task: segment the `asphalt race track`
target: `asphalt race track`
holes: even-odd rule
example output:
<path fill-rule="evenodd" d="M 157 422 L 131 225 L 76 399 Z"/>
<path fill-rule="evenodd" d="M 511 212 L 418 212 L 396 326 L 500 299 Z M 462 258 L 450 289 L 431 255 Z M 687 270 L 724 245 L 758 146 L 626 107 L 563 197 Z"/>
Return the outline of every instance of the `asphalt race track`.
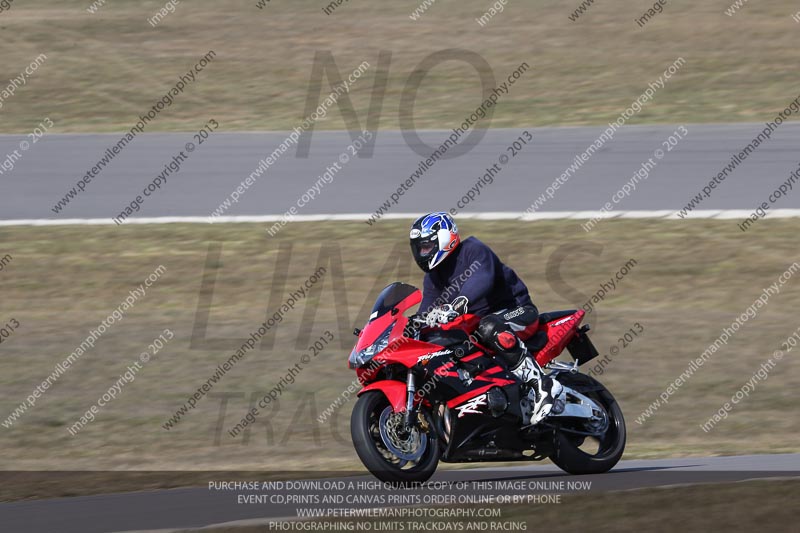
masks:
<path fill-rule="evenodd" d="M 110 218 L 119 214 L 182 150 L 187 158 L 162 187 L 144 201 L 136 217 L 209 216 L 259 165 L 287 137 L 287 133 L 226 133 L 220 130 L 189 154 L 184 146 L 193 140 L 192 133 L 142 134 L 131 142 L 58 214 L 51 209 L 120 138 L 120 134 L 96 135 L 49 135 L 22 152 L 19 147 L 25 137 L 0 135 L 0 159 L 18 150 L 19 156 L 1 176 L 0 220 L 34 219 Z M 655 152 L 664 148 L 664 157 L 630 196 L 615 207 L 619 210 L 676 210 L 682 207 L 764 128 L 764 124 L 687 125 L 688 132 L 672 149 L 662 144 L 680 125 L 638 126 L 623 127 L 593 156 L 538 211 L 597 211 Z M 531 128 L 532 138 L 463 212 L 525 211 L 605 129 L 601 127 Z M 298 211 L 299 215 L 374 212 L 417 168 L 422 157 L 407 145 L 400 131 L 378 131 L 371 158 L 352 157 L 314 199 Z M 225 215 L 279 215 L 285 213 L 347 149 L 351 141 L 348 132 L 313 132 L 307 158 L 297 157 L 296 145 L 289 149 L 226 211 Z M 488 130 L 484 138 L 461 156 L 437 161 L 391 209 L 395 212 L 423 212 L 451 207 L 494 165 L 523 130 Z M 800 141 L 800 123 L 782 125 L 721 183 L 699 209 L 754 209 L 798 167 L 797 145 Z M 426 130 L 419 136 L 432 146 L 442 143 L 451 132 Z M 789 193 L 774 206 L 780 208 L 800 208 L 800 194 Z M 427 153 L 424 147 L 413 143 L 418 153 Z"/>
<path fill-rule="evenodd" d="M 0 521 L 3 531 L 79 533 L 120 531 L 165 530 L 235 522 L 239 525 L 267 522 L 271 519 L 297 517 L 291 506 L 272 504 L 238 504 L 236 491 L 211 491 L 206 488 L 193 488 L 18 502 L 0 504 Z M 728 482 L 775 477 L 787 478 L 800 476 L 800 454 L 622 461 L 610 473 L 593 476 L 566 476 L 553 465 L 543 465 L 502 468 L 486 468 L 439 471 L 430 482 L 461 481 L 540 481 L 544 482 L 575 481 L 591 482 L 590 491 L 610 491 L 694 483 Z M 331 479 L 353 481 L 375 481 L 369 476 L 336 478 Z M 211 474 L 209 480 L 220 481 Z"/>

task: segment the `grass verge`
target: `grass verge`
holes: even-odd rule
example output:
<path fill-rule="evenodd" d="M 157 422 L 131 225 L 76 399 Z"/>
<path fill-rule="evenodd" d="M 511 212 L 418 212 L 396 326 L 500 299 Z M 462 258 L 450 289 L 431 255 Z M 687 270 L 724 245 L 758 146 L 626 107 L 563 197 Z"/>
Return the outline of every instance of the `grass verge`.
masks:
<path fill-rule="evenodd" d="M 438 64 L 422 79 L 413 111 L 400 100 L 412 73 L 431 52 L 454 48 L 467 49 L 484 57 L 499 84 L 524 61 L 531 67 L 495 108 L 491 127 L 603 124 L 616 119 L 679 55 L 686 64 L 630 123 L 668 123 L 768 121 L 798 95 L 792 69 L 797 27 L 791 16 L 798 7 L 788 0 L 747 4 L 732 18 L 724 13 L 731 0 L 704 2 L 674 0 L 642 29 L 634 21 L 648 6 L 632 0 L 596 3 L 574 23 L 568 17 L 581 2 L 508 2 L 504 11 L 482 27 L 476 22 L 493 4 L 485 0 L 462 0 L 455 10 L 437 2 L 416 22 L 409 16 L 418 3 L 375 3 L 351 0 L 327 16 L 317 0 L 272 1 L 258 10 L 255 0 L 233 4 L 204 0 L 181 3 L 154 28 L 146 21 L 165 5 L 160 0 L 108 2 L 90 15 L 89 0 L 42 0 L 16 3 L 1 15 L 6 47 L 0 79 L 13 79 L 42 52 L 48 61 L 3 105 L 1 132 L 29 133 L 45 116 L 54 120 L 56 132 L 106 132 L 127 130 L 209 49 L 218 53 L 217 59 L 148 127 L 148 131 L 195 131 L 211 116 L 227 131 L 292 129 L 304 118 L 315 53 L 330 51 L 344 77 L 364 60 L 373 66 L 353 88 L 350 100 L 361 124 L 346 123 L 337 109 L 315 126 L 320 129 L 399 128 L 401 113 L 411 113 L 417 128 L 453 128 L 481 102 L 479 77 L 474 66 L 456 59 Z M 385 70 L 381 107 L 373 94 L 377 71 Z M 391 52 L 391 60 L 379 67 L 379 52 Z M 326 80 L 322 94 L 330 92 Z"/>

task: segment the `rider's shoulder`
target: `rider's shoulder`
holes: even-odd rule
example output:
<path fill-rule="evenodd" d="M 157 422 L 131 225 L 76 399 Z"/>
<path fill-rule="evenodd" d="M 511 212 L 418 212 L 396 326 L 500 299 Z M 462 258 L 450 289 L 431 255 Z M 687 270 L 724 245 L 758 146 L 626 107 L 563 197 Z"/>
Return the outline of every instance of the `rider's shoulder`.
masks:
<path fill-rule="evenodd" d="M 463 240 L 462 239 L 461 245 L 468 248 L 473 247 L 483 247 L 488 246 L 474 236 L 470 236 Z"/>
<path fill-rule="evenodd" d="M 493 253 L 491 248 L 486 244 L 474 236 L 470 236 L 462 241 L 461 245 L 464 246 L 464 250 L 470 252 L 486 252 Z"/>

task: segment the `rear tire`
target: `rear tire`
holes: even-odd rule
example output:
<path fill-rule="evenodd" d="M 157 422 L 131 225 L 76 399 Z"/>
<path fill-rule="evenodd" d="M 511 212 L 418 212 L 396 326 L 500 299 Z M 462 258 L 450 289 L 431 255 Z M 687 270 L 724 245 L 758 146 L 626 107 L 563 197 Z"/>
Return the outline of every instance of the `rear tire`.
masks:
<path fill-rule="evenodd" d="M 368 391 L 359 397 L 354 407 L 351 417 L 351 434 L 356 452 L 364 465 L 375 477 L 384 482 L 400 484 L 426 481 L 432 476 L 437 467 L 440 454 L 439 440 L 429 434 L 421 433 L 420 438 L 426 439 L 425 450 L 417 462 L 408 468 L 403 468 L 408 465 L 402 462 L 387 449 L 381 438 L 379 425 L 381 413 L 390 405 L 384 394 L 378 391 Z"/>
<path fill-rule="evenodd" d="M 555 464 L 568 473 L 577 475 L 605 473 L 612 469 L 622 457 L 626 442 L 626 428 L 624 419 L 619 405 L 611 393 L 598 381 L 584 374 L 570 374 L 562 373 L 557 376 L 559 382 L 572 388 L 596 401 L 606 410 L 609 420 L 608 428 L 602 438 L 598 439 L 599 445 L 598 453 L 592 454 L 587 453 L 580 448 L 585 438 L 556 430 L 554 446 L 555 450 L 550 458 Z M 594 389 L 599 389 L 585 392 L 581 389 Z"/>

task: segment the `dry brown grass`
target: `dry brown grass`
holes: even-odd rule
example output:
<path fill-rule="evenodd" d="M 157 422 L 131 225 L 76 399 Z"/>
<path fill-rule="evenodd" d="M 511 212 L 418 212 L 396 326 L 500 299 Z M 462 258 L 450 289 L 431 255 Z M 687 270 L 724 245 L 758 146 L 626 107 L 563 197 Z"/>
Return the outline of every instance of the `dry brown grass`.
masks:
<path fill-rule="evenodd" d="M 91 0 L 20 0 L 0 16 L 4 39 L 1 80 L 16 76 L 38 53 L 46 53 L 49 61 L 0 111 L 3 132 L 26 132 L 48 115 L 59 132 L 121 131 L 129 127 L 201 56 L 213 48 L 219 56 L 179 100 L 150 127 L 150 131 L 194 130 L 209 117 L 217 118 L 225 130 L 270 130 L 294 128 L 303 116 L 314 54 L 320 50 L 332 52 L 342 73 L 349 72 L 366 59 L 373 67 L 353 88 L 352 102 L 364 127 L 381 49 L 393 53 L 379 127 L 398 129 L 400 96 L 413 69 L 431 52 L 458 47 L 477 52 L 487 60 L 499 82 L 523 61 L 532 67 L 497 107 L 491 127 L 600 124 L 616 118 L 678 56 L 686 58 L 686 65 L 631 123 L 739 122 L 768 120 L 798 94 L 793 68 L 798 26 L 789 16 L 798 9 L 792 1 L 750 2 L 732 18 L 723 14 L 731 0 L 704 2 L 671 0 L 663 13 L 640 29 L 633 20 L 647 6 L 632 0 L 596 3 L 575 23 L 567 18 L 579 1 L 512 2 L 482 29 L 475 21 L 492 3 L 487 0 L 462 0 L 456 4 L 439 1 L 417 22 L 407 16 L 418 3 L 351 0 L 326 17 L 318 0 L 274 0 L 263 10 L 256 9 L 254 0 L 231 2 L 196 0 L 183 3 L 155 29 L 146 22 L 164 2 L 111 0 L 94 15 L 86 12 Z M 414 112 L 417 128 L 444 128 L 456 126 L 480 101 L 478 78 L 473 66 L 452 61 L 431 70 L 421 87 Z M 322 129 L 347 128 L 338 109 L 316 126 Z"/>
<path fill-rule="evenodd" d="M 360 468 L 347 431 L 352 401 L 339 411 L 331 423 L 319 424 L 314 420 L 355 377 L 345 366 L 354 326 L 361 326 L 379 288 L 397 278 L 420 284 L 420 274 L 406 253 L 406 223 L 386 221 L 380 235 L 364 243 L 362 223 L 319 224 L 297 223 L 285 228 L 275 240 L 266 237 L 264 226 L 251 224 L 100 227 L 2 228 L 0 242 L 13 243 L 14 259 L 0 275 L 0 322 L 18 318 L 22 329 L 0 347 L 0 419 L 4 419 L 101 320 L 160 263 L 167 267 L 167 273 L 120 323 L 114 326 L 12 429 L 0 428 L 3 469 L 250 470 Z M 786 415 L 798 383 L 797 361 L 790 356 L 717 428 L 706 435 L 699 427 L 750 378 L 753 372 L 798 326 L 794 309 L 800 295 L 800 280 L 793 280 L 642 427 L 634 422 L 639 413 L 796 258 L 796 220 L 766 220 L 742 237 L 728 221 L 607 221 L 589 236 L 575 231 L 578 221 L 535 222 L 513 233 L 504 222 L 462 222 L 464 233 L 478 232 L 527 282 L 538 305 L 544 310 L 579 306 L 631 256 L 639 263 L 586 321 L 594 325 L 593 340 L 604 355 L 637 320 L 646 328 L 642 337 L 616 355 L 601 379 L 620 400 L 630 430 L 627 458 L 797 451 L 798 418 Z M 274 348 L 249 354 L 172 431 L 161 426 L 232 352 L 227 348 L 189 347 L 209 242 L 223 243 L 207 337 L 245 338 L 281 300 L 322 263 L 330 273 L 304 306 L 292 311 L 276 330 Z M 243 417 L 252 398 L 260 398 L 294 364 L 309 342 L 328 328 L 338 337 L 281 397 L 279 410 L 263 415 L 248 437 L 231 438 L 225 432 Z M 169 326 L 177 336 L 89 426 L 72 438 L 66 429 L 108 389 L 152 339 Z M 293 243 L 285 291 L 272 295 L 279 244 Z M 319 263 L 322 244 L 341 252 L 342 261 Z M 307 340 L 297 339 L 305 313 L 317 312 Z M 401 269 L 379 273 L 386 261 L 399 257 Z M 221 427 L 222 395 L 231 395 Z M 559 274 L 551 268 L 561 254 L 566 258 Z"/>

